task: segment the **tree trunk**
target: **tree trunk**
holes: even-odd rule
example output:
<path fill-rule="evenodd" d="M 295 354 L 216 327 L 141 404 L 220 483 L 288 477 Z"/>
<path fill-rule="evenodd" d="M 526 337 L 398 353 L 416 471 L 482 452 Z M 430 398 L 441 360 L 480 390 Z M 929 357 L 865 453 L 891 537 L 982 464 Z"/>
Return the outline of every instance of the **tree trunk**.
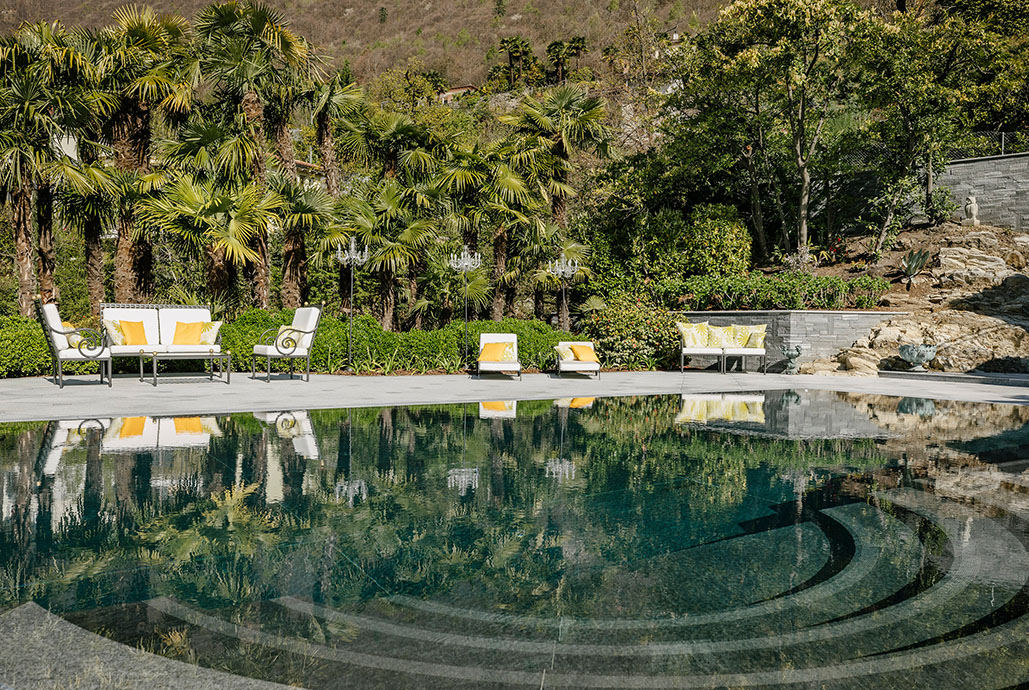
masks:
<path fill-rule="evenodd" d="M 334 139 L 331 124 L 328 118 L 321 118 L 318 124 L 317 138 L 327 192 L 334 198 L 340 198 L 340 170 L 334 147 Z"/>
<path fill-rule="evenodd" d="M 270 302 L 270 266 L 267 234 L 266 230 L 259 230 L 250 239 L 249 246 L 258 256 L 257 260 L 252 263 L 246 265 L 245 273 L 251 285 L 251 300 L 254 306 L 261 309 L 267 309 Z"/>
<path fill-rule="evenodd" d="M 882 251 L 899 202 L 903 189 L 903 185 L 899 183 L 897 187 L 891 196 L 885 217 L 880 227 L 873 251 L 873 255 L 879 260 Z"/>
<path fill-rule="evenodd" d="M 285 232 L 283 244 L 283 270 L 281 292 L 282 307 L 292 309 L 300 307 L 305 299 L 307 291 L 307 258 L 303 232 L 298 229 L 292 229 Z"/>
<path fill-rule="evenodd" d="M 380 297 L 382 304 L 382 309 L 380 322 L 384 331 L 390 332 L 394 330 L 396 297 L 393 282 L 393 277 L 390 272 L 384 271 L 380 274 Z"/>
<path fill-rule="evenodd" d="M 517 296 L 517 285 L 513 282 L 504 286 L 504 299 L 505 303 L 504 308 L 504 315 L 510 317 L 515 317 L 515 303 Z"/>
<path fill-rule="evenodd" d="M 152 269 L 151 253 L 148 248 L 137 252 L 135 245 L 134 205 L 131 200 L 125 200 L 119 205 L 118 226 L 118 241 L 115 259 L 115 301 L 120 302 L 139 302 L 139 290 L 147 291 L 153 280 L 147 275 L 139 275 L 136 271 Z M 114 164 L 119 171 L 141 175 L 148 172 L 151 137 L 151 121 L 149 112 L 144 105 L 138 102 L 128 102 L 115 115 L 112 121 L 111 137 L 113 142 Z"/>
<path fill-rule="evenodd" d="M 19 312 L 24 316 L 31 316 L 33 312 L 33 300 L 38 287 L 33 269 L 31 230 L 31 191 L 25 184 L 16 188 L 13 193 L 13 228 L 15 251 L 15 262 L 19 285 L 18 300 Z"/>
<path fill-rule="evenodd" d="M 224 248 L 208 245 L 206 252 L 208 288 L 212 295 L 227 295 L 231 290 L 235 281 L 235 267 L 227 261 Z"/>
<path fill-rule="evenodd" d="M 42 183 L 37 187 L 36 208 L 36 222 L 38 235 L 37 250 L 37 275 L 39 283 L 39 290 L 42 303 L 56 303 L 58 299 L 58 292 L 54 276 L 56 262 L 54 233 L 53 228 L 53 188 L 47 183 Z"/>
<path fill-rule="evenodd" d="M 87 223 L 83 229 L 84 243 L 86 284 L 90 303 L 91 315 L 98 318 L 101 316 L 101 303 L 105 301 L 104 277 L 105 259 L 102 241 L 102 230 L 99 220 Z"/>
<path fill-rule="evenodd" d="M 507 226 L 501 226 L 497 231 L 494 238 L 494 255 L 493 276 L 494 292 L 491 313 L 492 320 L 497 321 L 502 320 L 504 313 L 505 295 L 501 285 L 501 280 L 506 270 L 508 235 Z"/>
<path fill-rule="evenodd" d="M 134 290 L 134 300 L 141 303 L 150 303 L 154 290 L 153 277 L 153 268 L 154 264 L 153 247 L 148 238 L 139 235 L 132 244 L 133 275 L 135 279 Z"/>
<path fill-rule="evenodd" d="M 545 296 L 542 288 L 536 287 L 533 291 L 534 313 L 535 318 L 539 320 L 546 320 L 545 307 Z"/>
<path fill-rule="evenodd" d="M 567 296 L 567 289 L 557 291 L 556 300 L 556 308 L 558 319 L 558 324 L 560 329 L 566 331 L 570 331 L 570 323 L 569 302 Z"/>
<path fill-rule="evenodd" d="M 350 289 L 352 268 L 339 263 L 338 274 L 338 290 L 340 298 L 340 308 L 342 312 L 351 312 L 353 307 L 351 301 Z"/>
<path fill-rule="evenodd" d="M 927 157 L 925 166 L 926 176 L 925 199 L 925 208 L 928 209 L 932 207 L 932 198 L 935 187 L 935 177 L 931 158 Z"/>
<path fill-rule="evenodd" d="M 801 176 L 801 185 L 799 197 L 798 218 L 798 234 L 797 247 L 798 253 L 802 254 L 806 253 L 808 245 L 808 220 L 811 190 L 811 180 L 810 171 L 806 163 L 799 165 Z"/>
<path fill-rule="evenodd" d="M 287 120 L 278 124 L 275 129 L 276 145 L 276 153 L 282 167 L 282 170 L 289 180 L 295 183 L 299 183 L 299 176 L 296 161 L 296 157 L 292 137 L 289 130 L 289 122 Z"/>
<path fill-rule="evenodd" d="M 753 149 L 744 152 L 744 158 L 749 173 L 751 198 L 752 216 L 758 247 L 759 256 L 762 260 L 767 259 L 768 255 L 767 241 L 765 232 L 759 180 L 753 159 Z"/>
<path fill-rule="evenodd" d="M 249 246 L 258 256 L 256 262 L 247 266 L 245 274 L 251 283 L 251 295 L 254 306 L 263 309 L 268 309 L 270 298 L 270 261 L 269 257 L 267 231 L 262 228 L 251 237 Z M 251 128 L 251 135 L 254 141 L 256 152 L 252 165 L 254 180 L 263 190 L 267 185 L 267 173 L 264 152 L 265 141 L 263 105 L 259 95 L 254 90 L 248 90 L 241 99 L 241 107 Z"/>
<path fill-rule="evenodd" d="M 418 275 L 424 271 L 418 270 L 425 267 L 413 265 L 409 268 L 408 284 L 409 302 L 413 310 L 419 300 L 420 292 L 419 285 L 417 279 Z M 424 314 L 423 310 L 413 311 L 413 316 L 411 323 L 412 328 L 417 329 L 422 328 Z"/>

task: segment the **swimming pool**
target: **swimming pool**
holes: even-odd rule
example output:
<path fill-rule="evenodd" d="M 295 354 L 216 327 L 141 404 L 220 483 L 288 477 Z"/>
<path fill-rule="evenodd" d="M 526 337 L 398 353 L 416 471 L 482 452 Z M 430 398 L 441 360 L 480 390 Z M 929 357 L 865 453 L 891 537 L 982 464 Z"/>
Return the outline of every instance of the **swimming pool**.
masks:
<path fill-rule="evenodd" d="M 0 683 L 19 688 L 70 678 L 81 686 L 170 682 L 179 687 L 641 687 L 1015 687 L 1029 680 L 1029 406 L 993 405 L 810 391 L 756 391 L 751 393 L 532 401 L 487 401 L 465 405 L 264 412 L 203 417 L 130 417 L 0 425 Z"/>

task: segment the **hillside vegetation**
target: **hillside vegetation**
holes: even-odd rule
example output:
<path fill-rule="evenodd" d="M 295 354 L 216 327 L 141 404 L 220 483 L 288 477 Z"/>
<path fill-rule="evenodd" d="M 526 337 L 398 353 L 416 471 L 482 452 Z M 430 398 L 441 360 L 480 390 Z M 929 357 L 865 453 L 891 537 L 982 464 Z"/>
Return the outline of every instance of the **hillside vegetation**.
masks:
<path fill-rule="evenodd" d="M 584 35 L 591 50 L 584 59 L 584 64 L 595 66 L 600 62 L 600 50 L 614 41 L 626 27 L 652 13 L 669 32 L 688 30 L 691 24 L 707 22 L 715 16 L 723 0 L 671 0 L 653 5 L 629 0 L 608 0 L 599 3 L 588 0 L 380 0 L 371 3 L 354 0 L 271 0 L 266 4 L 283 10 L 294 30 L 316 44 L 336 66 L 349 59 L 357 78 L 368 79 L 417 57 L 428 69 L 440 71 L 452 85 L 482 82 L 490 65 L 502 59 L 496 52 L 500 38 L 517 34 L 526 38 L 540 57 L 549 41 L 574 35 Z M 60 20 L 66 25 L 98 28 L 109 24 L 114 10 L 131 2 L 127 0 L 7 0 L 0 12 L 0 32 L 11 32 L 21 21 Z M 156 0 L 146 3 L 162 13 L 176 13 L 190 18 L 209 3 L 205 0 Z"/>

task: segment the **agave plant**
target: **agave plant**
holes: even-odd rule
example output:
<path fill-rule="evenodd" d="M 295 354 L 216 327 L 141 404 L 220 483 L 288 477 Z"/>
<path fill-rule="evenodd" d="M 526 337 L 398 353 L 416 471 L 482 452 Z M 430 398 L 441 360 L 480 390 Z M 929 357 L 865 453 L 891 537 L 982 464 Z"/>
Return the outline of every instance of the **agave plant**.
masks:
<path fill-rule="evenodd" d="M 900 261 L 899 269 L 907 281 L 907 289 L 910 291 L 914 278 L 924 271 L 928 263 L 930 256 L 930 251 L 924 250 L 911 250 Z"/>

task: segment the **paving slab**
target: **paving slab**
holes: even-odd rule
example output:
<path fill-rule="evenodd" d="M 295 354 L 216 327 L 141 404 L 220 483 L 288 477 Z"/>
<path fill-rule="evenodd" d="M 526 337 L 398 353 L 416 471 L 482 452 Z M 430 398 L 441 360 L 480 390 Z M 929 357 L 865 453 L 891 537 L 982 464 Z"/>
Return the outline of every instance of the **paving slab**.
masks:
<path fill-rule="evenodd" d="M 940 381 L 830 376 L 675 371 L 671 372 L 608 372 L 599 377 L 567 376 L 560 378 L 553 374 L 527 374 L 520 380 L 501 376 L 486 376 L 480 379 L 465 375 L 373 376 L 312 375 L 309 382 L 280 375 L 267 382 L 238 373 L 230 384 L 197 376 L 164 376 L 156 387 L 133 376 L 115 377 L 112 387 L 98 384 L 95 377 L 69 377 L 63 390 L 44 377 L 0 380 L 0 422 L 144 415 L 189 415 L 294 409 L 320 409 L 471 402 L 494 400 L 519 400 L 797 389 L 821 390 L 993 403 L 1029 404 L 1029 388 L 950 379 Z"/>

